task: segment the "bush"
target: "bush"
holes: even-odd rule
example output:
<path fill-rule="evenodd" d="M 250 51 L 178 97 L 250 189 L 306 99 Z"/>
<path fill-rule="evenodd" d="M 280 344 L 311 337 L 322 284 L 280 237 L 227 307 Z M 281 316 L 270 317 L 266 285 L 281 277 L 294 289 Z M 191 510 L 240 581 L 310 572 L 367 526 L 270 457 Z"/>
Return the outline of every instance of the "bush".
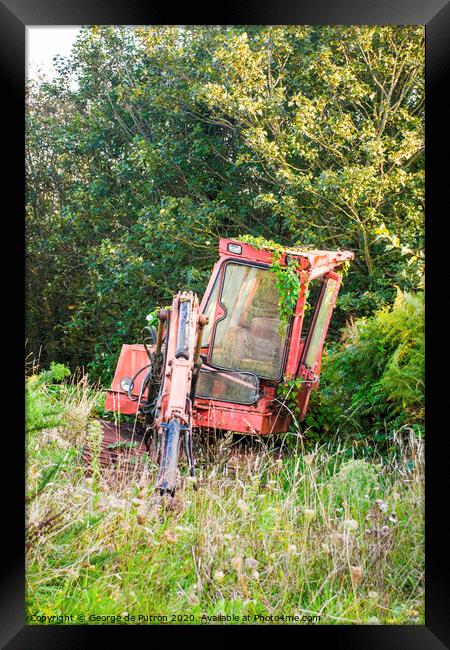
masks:
<path fill-rule="evenodd" d="M 338 472 L 331 477 L 330 484 L 333 493 L 340 505 L 346 504 L 352 514 L 356 516 L 362 509 L 362 502 L 369 502 L 374 495 L 375 488 L 379 488 L 378 473 L 374 465 L 369 463 L 362 459 L 352 459 L 342 464 Z"/>
<path fill-rule="evenodd" d="M 309 414 L 306 419 L 312 436 L 322 433 L 338 433 L 351 437 L 355 444 L 364 439 L 367 447 L 367 438 L 375 443 L 386 443 L 393 432 L 408 424 L 418 435 L 423 431 L 424 413 L 424 293 L 410 294 L 399 290 L 393 306 L 380 309 L 370 318 L 357 320 L 347 325 L 344 331 L 341 344 L 324 356 L 321 389 L 312 395 Z"/>
<path fill-rule="evenodd" d="M 60 390 L 59 382 L 70 376 L 71 372 L 67 367 L 62 364 L 52 362 L 49 370 L 41 372 L 39 375 L 33 375 L 27 378 L 25 388 L 26 410 L 26 430 L 29 432 L 36 431 L 57 426 L 61 422 L 63 410 L 62 406 L 58 401 Z"/>

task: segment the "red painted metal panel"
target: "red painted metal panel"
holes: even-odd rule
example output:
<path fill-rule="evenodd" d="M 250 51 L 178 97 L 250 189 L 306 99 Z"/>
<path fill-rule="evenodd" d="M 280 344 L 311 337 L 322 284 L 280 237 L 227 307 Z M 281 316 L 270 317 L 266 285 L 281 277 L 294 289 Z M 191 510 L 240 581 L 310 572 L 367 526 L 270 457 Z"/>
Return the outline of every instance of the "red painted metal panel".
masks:
<path fill-rule="evenodd" d="M 293 256 L 299 258 L 299 263 L 300 269 L 311 269 L 311 277 L 317 277 L 331 270 L 338 264 L 344 261 L 353 259 L 354 253 L 347 251 L 325 251 L 315 250 L 285 249 L 281 259 L 284 264 L 286 255 Z M 221 257 L 225 257 L 239 259 L 243 259 L 247 261 L 260 262 L 270 264 L 272 257 L 272 253 L 267 250 L 260 250 L 254 249 L 251 245 L 232 239 L 219 239 L 219 253 Z M 229 252 L 227 248 L 229 243 L 238 244 L 242 247 L 242 253 L 238 255 Z"/>
<path fill-rule="evenodd" d="M 131 402 L 128 397 L 122 390 L 120 386 L 120 380 L 124 377 L 128 377 L 132 378 L 140 369 L 149 364 L 149 360 L 147 354 L 143 345 L 135 344 L 129 345 L 124 343 L 120 354 L 111 388 L 107 394 L 105 408 L 107 410 L 119 411 L 124 414 L 134 414 L 137 412 L 138 402 Z M 134 387 L 131 394 L 137 398 L 145 375 L 145 370 L 136 378 Z"/>
<path fill-rule="evenodd" d="M 241 432 L 248 434 L 267 434 L 288 431 L 290 420 L 290 415 L 278 415 L 273 402 L 275 391 L 274 385 L 270 386 L 262 379 L 261 386 L 264 394 L 257 404 L 252 406 L 196 398 L 194 404 L 193 425 Z M 289 332 L 288 348 L 284 373 L 286 377 L 301 376 L 309 378 L 309 370 L 300 363 L 304 353 L 305 341 L 302 332 L 306 289 L 309 281 L 327 273 L 331 277 L 340 277 L 332 272 L 335 266 L 354 257 L 353 253 L 345 251 L 304 251 L 296 249 L 286 249 L 281 260 L 284 264 L 287 255 L 295 256 L 299 262 L 301 286 L 295 313 Z M 148 364 L 148 358 L 143 345 L 123 345 L 112 385 L 106 399 L 106 408 L 128 414 L 137 413 L 137 402 L 130 402 L 127 396 L 120 388 L 120 381 L 124 376 L 133 377 L 139 369 Z M 226 260 L 233 259 L 256 263 L 271 264 L 272 254 L 267 250 L 257 250 L 250 245 L 233 239 L 219 239 L 219 259 L 216 263 L 201 303 L 200 312 L 205 308 L 217 276 Z M 305 413 L 312 385 L 306 383 L 299 393 L 299 401 Z M 228 251 L 228 243 L 239 244 L 242 248 L 241 256 Z M 137 379 L 132 393 L 137 396 L 145 375 L 145 370 Z M 320 357 L 327 328 L 329 323 L 329 319 L 321 342 L 316 374 L 320 373 Z M 333 301 L 333 307 L 339 289 L 338 285 Z M 202 352 L 208 352 L 203 347 Z"/>
<path fill-rule="evenodd" d="M 307 271 L 302 271 L 300 275 L 300 290 L 290 333 L 289 346 L 285 371 L 285 376 L 292 377 L 296 375 L 304 345 L 304 339 L 301 338 L 304 313 L 304 308 L 306 297 L 306 290 L 309 277 Z"/>
<path fill-rule="evenodd" d="M 251 435 L 264 435 L 288 431 L 290 416 L 278 414 L 276 411 L 264 410 L 266 403 L 259 403 L 257 408 L 253 407 L 197 398 L 194 405 L 193 422 L 195 427 L 201 427 L 233 431 Z"/>

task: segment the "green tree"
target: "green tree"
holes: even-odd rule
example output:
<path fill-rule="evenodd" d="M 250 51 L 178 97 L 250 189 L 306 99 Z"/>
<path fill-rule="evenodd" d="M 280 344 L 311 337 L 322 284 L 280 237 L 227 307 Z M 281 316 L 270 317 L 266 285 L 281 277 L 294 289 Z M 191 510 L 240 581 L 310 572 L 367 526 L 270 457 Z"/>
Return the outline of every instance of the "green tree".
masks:
<path fill-rule="evenodd" d="M 59 62 L 59 75 L 53 83 L 30 84 L 27 100 L 27 331 L 29 348 L 36 354 L 42 346 L 42 360 L 89 366 L 94 375 L 108 378 L 122 342 L 138 339 L 145 315 L 156 304 L 167 303 L 176 289 L 189 287 L 202 294 L 216 254 L 218 237 L 251 234 L 289 244 L 354 250 L 357 258 L 340 298 L 340 322 L 348 315 L 365 316 L 394 298 L 396 285 L 410 290 L 419 284 L 423 263 L 423 27 L 251 27 L 207 27 L 83 28 L 70 58 Z"/>

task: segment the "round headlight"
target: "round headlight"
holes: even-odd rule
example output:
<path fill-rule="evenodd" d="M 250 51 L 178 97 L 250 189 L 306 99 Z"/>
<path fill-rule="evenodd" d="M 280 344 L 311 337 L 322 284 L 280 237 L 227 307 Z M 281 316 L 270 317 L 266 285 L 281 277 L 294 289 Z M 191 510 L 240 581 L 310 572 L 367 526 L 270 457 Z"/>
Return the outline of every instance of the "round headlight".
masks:
<path fill-rule="evenodd" d="M 123 377 L 120 381 L 120 386 L 123 391 L 123 392 L 127 393 L 132 390 L 133 386 L 133 382 L 131 378 L 127 377 Z"/>

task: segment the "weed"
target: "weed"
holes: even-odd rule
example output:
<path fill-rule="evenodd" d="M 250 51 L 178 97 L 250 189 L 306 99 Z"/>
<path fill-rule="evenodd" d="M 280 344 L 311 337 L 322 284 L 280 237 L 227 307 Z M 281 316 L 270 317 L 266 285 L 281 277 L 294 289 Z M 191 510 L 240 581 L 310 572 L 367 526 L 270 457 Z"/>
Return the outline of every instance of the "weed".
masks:
<path fill-rule="evenodd" d="M 391 437 L 397 452 L 386 458 L 374 452 L 365 459 L 347 459 L 346 447 L 316 444 L 306 455 L 298 445 L 290 449 L 263 438 L 248 439 L 197 432 L 197 480 L 186 477 L 186 463 L 182 459 L 177 497 L 163 500 L 152 492 L 157 470 L 153 463 L 139 463 L 122 469 L 101 469 L 97 462 L 88 473 L 82 464 L 77 441 L 65 419 L 53 429 L 28 432 L 28 492 L 32 496 L 27 505 L 27 617 L 68 613 L 84 616 L 87 623 L 98 623 L 102 617 L 127 613 L 143 623 L 159 622 L 154 617 L 175 616 L 174 623 L 218 622 L 211 618 L 229 615 L 254 622 L 254 617 L 309 616 L 320 616 L 320 623 L 367 623 L 375 619 L 381 623 L 423 623 L 423 442 L 406 429 Z M 86 410 L 86 442 L 93 446 L 92 458 L 98 458 L 100 428 L 90 420 L 98 402 L 93 396 Z M 86 387 L 68 387 L 59 391 L 61 414 L 86 397 Z"/>

